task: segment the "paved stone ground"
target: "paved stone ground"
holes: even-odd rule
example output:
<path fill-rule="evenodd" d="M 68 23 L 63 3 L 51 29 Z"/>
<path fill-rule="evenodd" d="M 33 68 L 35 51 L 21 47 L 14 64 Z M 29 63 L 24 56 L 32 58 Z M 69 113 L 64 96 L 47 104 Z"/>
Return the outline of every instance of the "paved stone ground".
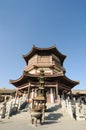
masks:
<path fill-rule="evenodd" d="M 52 106 L 52 111 L 47 111 L 45 116 L 46 116 L 45 124 L 44 122 L 42 125 L 38 124 L 37 127 L 34 125 L 32 125 L 30 120 L 30 116 L 29 112 L 22 112 L 18 114 L 11 117 L 9 118 L 11 119 L 4 118 L 6 119 L 0 119 L 0 130 L 6 130 L 4 129 L 9 130 L 36 130 L 34 129 L 41 130 L 48 130 L 46 129 L 52 130 L 54 129 L 57 130 L 55 129 L 60 130 L 86 130 L 86 120 L 84 121 L 77 121 L 73 119 L 69 116 L 67 112 L 63 112 L 62 109 L 58 109 L 57 111 L 53 111 L 53 107 Z"/>

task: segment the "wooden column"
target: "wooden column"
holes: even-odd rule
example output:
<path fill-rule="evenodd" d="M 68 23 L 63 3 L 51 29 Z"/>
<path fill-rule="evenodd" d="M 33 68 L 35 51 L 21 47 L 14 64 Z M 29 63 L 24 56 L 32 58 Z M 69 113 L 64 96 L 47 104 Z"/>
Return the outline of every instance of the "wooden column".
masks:
<path fill-rule="evenodd" d="M 31 98 L 32 100 L 34 97 L 34 89 L 32 87 Z"/>
<path fill-rule="evenodd" d="M 72 101 L 73 99 L 73 95 L 71 89 L 70 91 L 70 97 Z"/>
<path fill-rule="evenodd" d="M 58 81 L 56 84 L 56 97 L 58 100 Z"/>
<path fill-rule="evenodd" d="M 30 85 L 31 85 L 29 81 L 28 92 L 28 99 L 29 101 L 30 93 Z"/>
<path fill-rule="evenodd" d="M 50 95 L 51 103 L 54 103 L 54 100 L 52 88 L 50 88 Z"/>

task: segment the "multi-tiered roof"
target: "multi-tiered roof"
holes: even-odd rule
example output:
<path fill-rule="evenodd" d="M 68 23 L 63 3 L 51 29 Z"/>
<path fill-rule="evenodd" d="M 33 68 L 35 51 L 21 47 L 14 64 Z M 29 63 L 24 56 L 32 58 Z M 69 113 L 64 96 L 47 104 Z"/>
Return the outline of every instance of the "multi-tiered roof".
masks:
<path fill-rule="evenodd" d="M 64 55 L 60 52 L 58 50 L 56 47 L 57 46 L 53 46 L 48 48 L 40 48 L 33 46 L 31 51 L 25 55 L 23 55 L 24 60 L 26 61 L 26 67 L 24 69 L 22 76 L 18 79 L 14 80 L 10 80 L 10 83 L 14 85 L 15 86 L 20 89 L 24 89 L 27 88 L 29 82 L 32 85 L 30 86 L 35 86 L 38 81 L 39 74 L 39 70 L 42 69 L 44 69 L 45 73 L 45 86 L 49 86 L 48 87 L 53 85 L 54 87 L 55 82 L 59 82 L 57 83 L 62 85 L 59 85 L 59 88 L 62 90 L 66 90 L 66 92 L 70 91 L 73 87 L 79 84 L 79 82 L 78 81 L 74 81 L 70 79 L 65 75 L 66 71 L 63 66 L 63 63 L 66 57 L 66 55 Z"/>

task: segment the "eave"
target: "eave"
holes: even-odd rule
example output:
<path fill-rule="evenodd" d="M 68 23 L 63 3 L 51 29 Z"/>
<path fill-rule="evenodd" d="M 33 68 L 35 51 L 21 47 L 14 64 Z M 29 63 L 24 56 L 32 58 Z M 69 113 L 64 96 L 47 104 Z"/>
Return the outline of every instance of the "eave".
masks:
<path fill-rule="evenodd" d="M 17 87 L 24 84 L 24 83 L 28 83 L 27 82 L 35 80 L 38 81 L 37 77 L 38 78 L 36 75 L 28 74 L 24 73 L 22 76 L 15 80 L 10 80 L 9 82 L 12 84 Z"/>
<path fill-rule="evenodd" d="M 62 76 L 58 77 L 58 79 L 59 83 L 63 83 L 64 84 L 70 89 L 72 89 L 72 88 L 80 83 L 79 81 L 72 80 L 70 79 L 66 76 Z"/>
<path fill-rule="evenodd" d="M 58 82 L 67 86 L 68 86 L 69 89 L 71 89 L 75 86 L 79 84 L 79 81 L 75 81 L 70 79 L 64 75 L 60 75 L 54 74 L 56 75 L 47 75 L 43 76 L 45 77 L 45 82 L 52 82 L 50 83 L 55 82 L 57 82 L 58 80 Z M 36 83 L 39 82 L 39 75 L 34 75 L 26 73 L 24 73 L 21 77 L 16 80 L 10 80 L 10 83 L 17 87 L 22 85 L 26 83 L 33 82 L 35 81 Z"/>
<path fill-rule="evenodd" d="M 59 56 L 60 62 L 61 60 L 61 65 L 63 65 L 63 62 L 66 57 L 66 55 L 64 55 L 55 47 L 57 46 L 53 46 L 48 48 L 39 48 L 35 46 L 33 46 L 30 52 L 25 55 L 23 55 L 24 60 L 25 58 L 26 64 L 28 64 L 28 60 L 33 56 L 36 54 L 41 54 L 46 55 L 50 54 L 48 55 L 53 54 L 55 54 L 58 58 Z"/>

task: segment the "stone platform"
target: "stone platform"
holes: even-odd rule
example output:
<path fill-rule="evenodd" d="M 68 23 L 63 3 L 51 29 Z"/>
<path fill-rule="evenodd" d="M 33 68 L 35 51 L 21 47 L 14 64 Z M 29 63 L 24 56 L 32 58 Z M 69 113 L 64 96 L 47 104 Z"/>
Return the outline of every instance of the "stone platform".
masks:
<path fill-rule="evenodd" d="M 27 129 L 34 130 L 34 129 L 41 130 L 49 130 L 47 129 L 52 130 L 52 129 L 65 130 L 86 130 L 86 120 L 84 121 L 78 121 L 70 117 L 67 112 L 62 110 L 63 109 L 57 106 L 59 105 L 54 104 L 54 105 L 53 107 L 51 103 L 50 107 L 49 105 L 45 114 L 45 123 L 44 121 L 42 125 L 41 126 L 38 122 L 37 128 L 36 126 L 31 124 L 30 115 L 29 111 L 23 111 L 17 114 L 12 116 L 12 117 L 9 118 L 11 119 L 3 118 L 5 119 L 0 119 L 0 129 L 3 130 L 14 130 L 18 129 L 23 130 L 29 130 Z"/>

